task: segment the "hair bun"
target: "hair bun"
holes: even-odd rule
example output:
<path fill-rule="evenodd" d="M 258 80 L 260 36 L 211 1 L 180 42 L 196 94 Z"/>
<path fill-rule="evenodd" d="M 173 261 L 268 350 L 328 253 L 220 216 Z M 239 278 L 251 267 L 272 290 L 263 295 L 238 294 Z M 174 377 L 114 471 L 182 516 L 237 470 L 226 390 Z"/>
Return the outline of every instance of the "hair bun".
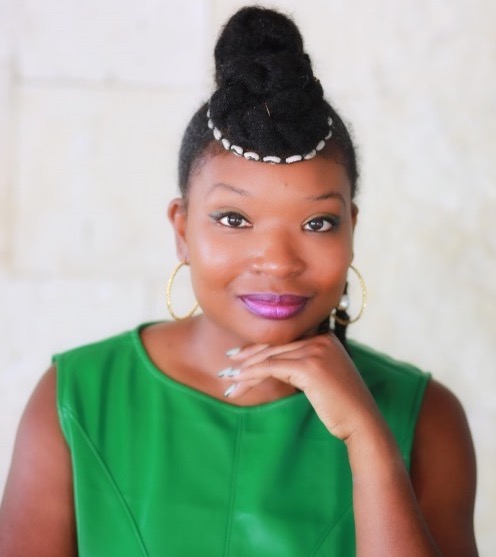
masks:
<path fill-rule="evenodd" d="M 283 53 L 297 55 L 304 54 L 302 37 L 296 25 L 288 18 L 282 14 L 271 10 L 258 7 L 246 7 L 235 13 L 228 21 L 224 27 L 218 40 L 214 51 L 216 67 L 216 80 L 219 87 L 222 83 L 222 68 L 240 58 L 253 57 Z"/>
<path fill-rule="evenodd" d="M 292 163 L 311 159 L 321 152 L 345 166 L 354 192 L 358 175 L 354 148 L 349 132 L 339 116 L 326 100 L 319 80 L 314 77 L 310 60 L 304 49 L 302 37 L 295 23 L 288 17 L 278 11 L 257 7 L 246 7 L 239 10 L 228 20 L 221 33 L 215 48 L 216 76 L 217 86 L 208 100 L 197 111 L 189 123 L 182 141 L 179 162 L 179 176 L 182 195 L 186 196 L 193 170 L 206 154 L 215 155 L 228 151 L 251 160 L 271 163 Z"/>
<path fill-rule="evenodd" d="M 321 83 L 314 77 L 310 59 L 304 50 L 302 37 L 296 25 L 291 19 L 279 12 L 259 7 L 246 7 L 235 13 L 228 21 L 222 31 L 215 48 L 217 90 L 211 96 L 209 103 L 211 126 L 216 129 L 214 137 L 225 138 L 229 144 L 239 146 L 242 150 L 283 159 L 297 155 L 305 156 L 313 151 L 329 133 L 330 106 L 324 100 Z"/>

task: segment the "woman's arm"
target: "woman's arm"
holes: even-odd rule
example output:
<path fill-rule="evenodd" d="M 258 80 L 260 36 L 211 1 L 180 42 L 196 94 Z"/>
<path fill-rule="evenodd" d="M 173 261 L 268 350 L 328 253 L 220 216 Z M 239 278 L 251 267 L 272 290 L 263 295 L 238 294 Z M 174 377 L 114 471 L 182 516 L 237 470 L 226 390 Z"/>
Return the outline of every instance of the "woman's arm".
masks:
<path fill-rule="evenodd" d="M 427 389 L 416 432 L 412 458 L 411 484 L 394 441 L 382 432 L 364 432 L 362 439 L 352 436 L 347 442 L 348 452 L 353 473 L 354 505 L 357 526 L 358 555 L 388 555 L 419 556 L 442 555 L 448 557 L 474 557 L 478 555 L 474 536 L 473 521 L 476 476 L 474 451 L 468 426 L 462 407 L 454 395 L 435 381 L 431 381 Z M 377 535 L 386 529 L 388 536 Z M 435 541 L 435 547 L 429 540 Z"/>
<path fill-rule="evenodd" d="M 476 464 L 473 444 L 465 413 L 458 399 L 446 388 L 432 380 L 426 392 L 416 431 L 412 458 L 411 475 L 413 486 L 423 514 L 433 536 L 446 556 L 474 557 L 478 555 L 474 534 L 473 520 L 476 486 Z"/>
<path fill-rule="evenodd" d="M 353 477 L 353 501 L 356 529 L 357 555 L 371 557 L 389 556 L 414 557 L 441 557 L 441 553 L 428 528 L 417 500 L 399 450 L 392 435 L 382 427 L 373 427 L 357 431 L 345 441 Z"/>
<path fill-rule="evenodd" d="M 59 425 L 56 406 L 56 371 L 52 367 L 43 377 L 34 392 L 22 417 L 17 436 L 12 463 L 0 511 L 0 556 L 5 557 L 64 557 L 77 556 L 74 514 L 70 455 Z"/>
<path fill-rule="evenodd" d="M 251 347 L 232 357 L 242 371 L 238 375 L 227 379 L 239 384 L 231 396 L 237 397 L 270 376 L 304 391 L 319 417 L 330 432 L 346 443 L 353 479 L 353 495 L 358 557 L 452 557 L 456 556 L 473 557 L 477 555 L 472 531 L 473 497 L 475 481 L 472 446 L 463 413 L 452 397 L 435 383 L 429 387 L 422 410 L 414 447 L 413 485 L 393 436 L 354 365 L 336 338 L 323 335 L 279 347 Z M 438 474 L 443 474 L 443 467 L 448 471 L 441 485 L 434 485 Z"/>

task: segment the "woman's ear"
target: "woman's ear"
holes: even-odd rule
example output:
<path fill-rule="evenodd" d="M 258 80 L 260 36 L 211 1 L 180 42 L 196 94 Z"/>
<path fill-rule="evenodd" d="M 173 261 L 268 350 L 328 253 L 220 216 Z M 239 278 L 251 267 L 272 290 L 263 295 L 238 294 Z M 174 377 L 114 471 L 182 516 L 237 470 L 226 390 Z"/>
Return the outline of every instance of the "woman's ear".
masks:
<path fill-rule="evenodd" d="M 186 230 L 187 214 L 186 203 L 183 198 L 175 198 L 169 203 L 168 210 L 168 217 L 174 230 L 176 247 L 176 253 L 179 260 L 185 262 L 189 261 L 189 253 L 186 236 Z"/>
<path fill-rule="evenodd" d="M 352 226 L 354 232 L 354 230 L 357 222 L 357 218 L 359 210 L 356 204 L 352 202 L 351 208 L 351 212 Z"/>

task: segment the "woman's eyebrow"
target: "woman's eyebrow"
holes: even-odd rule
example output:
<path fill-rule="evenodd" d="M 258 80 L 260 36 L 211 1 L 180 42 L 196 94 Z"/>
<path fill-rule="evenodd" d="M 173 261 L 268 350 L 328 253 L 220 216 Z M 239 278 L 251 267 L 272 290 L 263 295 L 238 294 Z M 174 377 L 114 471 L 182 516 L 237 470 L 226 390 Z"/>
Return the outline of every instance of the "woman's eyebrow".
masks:
<path fill-rule="evenodd" d="M 214 184 L 208 189 L 207 195 L 211 194 L 218 189 L 223 189 L 237 194 L 243 196 L 248 197 L 252 197 L 252 194 L 248 191 L 240 187 L 225 183 L 219 182 Z M 330 199 L 337 199 L 341 201 L 343 205 L 347 205 L 343 195 L 339 192 L 334 191 L 330 191 L 316 196 L 310 196 L 305 198 L 306 200 L 311 201 L 320 201 Z"/>
<path fill-rule="evenodd" d="M 209 195 L 215 191 L 217 189 L 221 188 L 230 191 L 239 195 L 250 197 L 251 193 L 246 190 L 243 189 L 232 185 L 220 182 L 212 185 L 209 189 L 207 193 L 207 195 Z"/>
<path fill-rule="evenodd" d="M 331 192 L 324 193 L 317 196 L 311 196 L 306 198 L 306 200 L 311 201 L 319 201 L 323 200 L 332 199 L 334 198 L 340 200 L 345 206 L 346 204 L 344 197 L 340 192 L 330 191 Z"/>

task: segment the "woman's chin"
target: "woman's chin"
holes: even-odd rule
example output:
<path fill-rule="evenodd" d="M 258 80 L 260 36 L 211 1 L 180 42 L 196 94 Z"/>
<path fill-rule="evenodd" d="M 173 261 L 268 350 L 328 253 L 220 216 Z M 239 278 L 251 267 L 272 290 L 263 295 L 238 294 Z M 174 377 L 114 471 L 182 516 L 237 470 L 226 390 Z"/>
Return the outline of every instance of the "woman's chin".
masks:
<path fill-rule="evenodd" d="M 317 334 L 318 327 L 306 328 L 296 326 L 292 326 L 288 323 L 278 322 L 261 322 L 259 326 L 248 329 L 239 335 L 243 340 L 243 345 L 252 344 L 266 344 L 274 346 L 288 344 L 304 337 L 308 337 Z"/>

